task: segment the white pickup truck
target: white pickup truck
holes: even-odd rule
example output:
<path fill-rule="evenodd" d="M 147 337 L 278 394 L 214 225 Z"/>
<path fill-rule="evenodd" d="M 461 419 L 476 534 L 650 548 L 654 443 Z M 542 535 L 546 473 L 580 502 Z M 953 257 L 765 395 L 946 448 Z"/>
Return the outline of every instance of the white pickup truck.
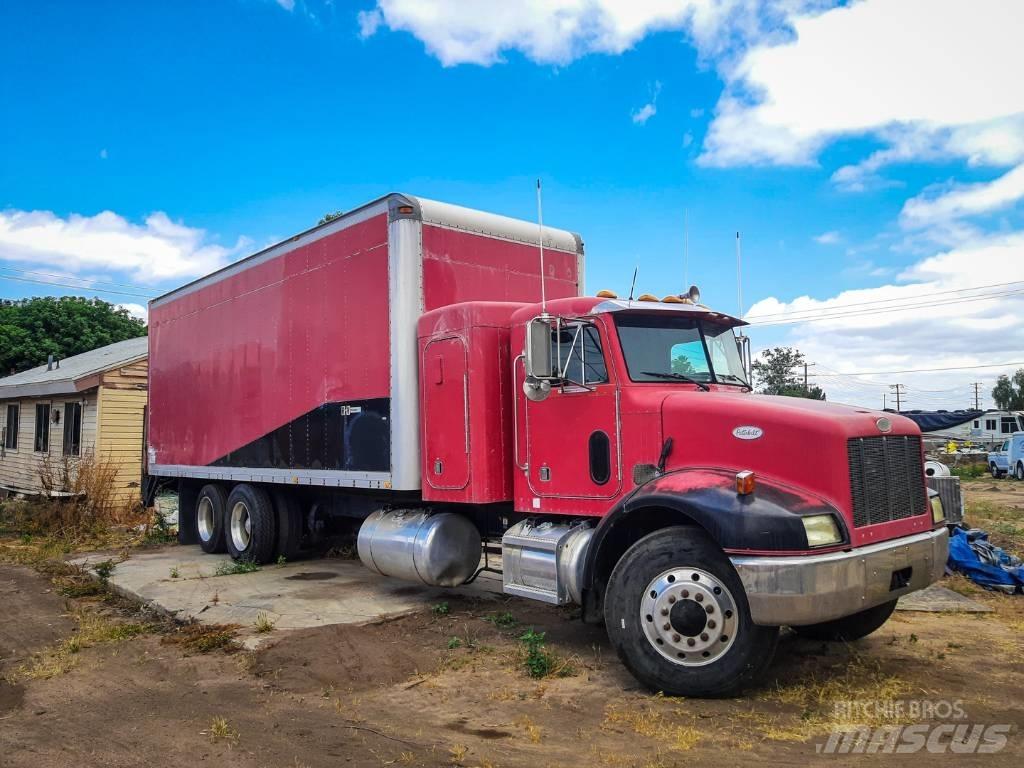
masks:
<path fill-rule="evenodd" d="M 988 453 L 988 463 L 991 474 L 995 478 L 1001 477 L 1009 473 L 1017 479 L 1024 481 L 1024 432 L 1012 436 L 1004 441 L 998 450 Z"/>

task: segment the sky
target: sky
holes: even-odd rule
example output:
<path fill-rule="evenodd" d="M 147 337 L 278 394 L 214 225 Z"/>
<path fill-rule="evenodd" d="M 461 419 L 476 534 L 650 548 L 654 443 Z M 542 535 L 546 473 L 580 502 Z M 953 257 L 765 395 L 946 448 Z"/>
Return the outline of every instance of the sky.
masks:
<path fill-rule="evenodd" d="M 326 212 L 349 209 L 394 190 L 524 218 L 535 219 L 534 179 L 544 180 L 544 223 L 580 232 L 586 244 L 588 293 L 607 288 L 626 294 L 636 266 L 638 292 L 677 293 L 696 282 L 709 306 L 746 317 L 755 351 L 778 345 L 796 346 L 808 357 L 811 382 L 823 387 L 831 400 L 880 407 L 892 384 L 904 384 L 904 408 L 961 408 L 973 406 L 976 381 L 985 407 L 997 375 L 1024 366 L 1024 48 L 1024 4 L 999 0 L 722 0 L 220 0 L 151 0 L 147 3 L 4 0 L 0 13 L 0 298 L 66 294 L 98 296 L 144 316 L 147 299 L 311 226 Z M 742 236 L 742 280 L 737 273 L 736 232 Z"/>

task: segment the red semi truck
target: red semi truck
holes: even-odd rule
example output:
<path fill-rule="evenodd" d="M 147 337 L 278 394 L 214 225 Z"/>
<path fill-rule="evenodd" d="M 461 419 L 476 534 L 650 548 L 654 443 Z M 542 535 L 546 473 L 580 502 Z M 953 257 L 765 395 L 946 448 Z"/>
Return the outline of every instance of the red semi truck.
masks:
<path fill-rule="evenodd" d="M 603 622 L 621 660 L 642 683 L 668 694 L 719 696 L 741 689 L 771 663 L 781 625 L 815 638 L 855 640 L 887 621 L 899 596 L 933 583 L 943 572 L 948 541 L 941 504 L 926 491 L 920 430 L 906 418 L 860 408 L 751 393 L 734 330 L 744 322 L 701 305 L 697 293 L 621 300 L 609 292 L 583 297 L 583 241 L 570 232 L 405 195 L 391 194 L 156 299 L 150 305 L 150 394 L 147 468 L 153 481 L 178 483 L 180 541 L 259 562 L 293 556 L 344 521 L 357 524 L 361 562 L 378 574 L 453 587 L 477 574 L 483 549 L 500 545 L 504 592 L 555 604 L 578 603 L 585 622 Z"/>

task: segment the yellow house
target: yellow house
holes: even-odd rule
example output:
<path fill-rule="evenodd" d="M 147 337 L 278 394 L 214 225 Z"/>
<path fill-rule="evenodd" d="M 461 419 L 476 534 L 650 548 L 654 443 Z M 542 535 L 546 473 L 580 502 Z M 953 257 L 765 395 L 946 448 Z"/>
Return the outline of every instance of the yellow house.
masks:
<path fill-rule="evenodd" d="M 0 498 L 12 493 L 33 494 L 58 494 L 44 479 L 47 469 L 67 459 L 72 463 L 86 455 L 116 465 L 116 497 L 126 500 L 140 498 L 142 480 L 144 431 L 148 383 L 148 338 L 141 337 L 124 341 L 61 360 L 55 360 L 27 371 L 0 379 Z"/>

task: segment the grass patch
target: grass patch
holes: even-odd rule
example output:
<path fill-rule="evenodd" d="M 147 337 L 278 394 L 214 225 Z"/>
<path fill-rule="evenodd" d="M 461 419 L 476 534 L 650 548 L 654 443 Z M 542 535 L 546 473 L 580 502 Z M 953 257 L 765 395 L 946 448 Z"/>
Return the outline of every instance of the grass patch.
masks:
<path fill-rule="evenodd" d="M 680 708 L 674 707 L 667 713 L 660 707 L 651 706 L 631 707 L 627 705 L 612 704 L 606 710 L 602 728 L 606 730 L 629 730 L 638 735 L 659 741 L 674 751 L 686 751 L 693 748 L 701 739 L 700 731 L 690 725 L 678 722 L 684 713 Z"/>
<path fill-rule="evenodd" d="M 252 573 L 260 570 L 260 566 L 255 562 L 248 560 L 238 560 L 236 561 L 229 561 L 220 563 L 214 572 L 213 576 L 225 576 Z"/>
<path fill-rule="evenodd" d="M 951 475 L 959 477 L 963 480 L 969 480 L 976 479 L 988 475 L 989 471 L 987 465 L 975 463 L 961 466 L 950 466 L 949 469 Z"/>
<path fill-rule="evenodd" d="M 176 645 L 187 651 L 198 653 L 209 653 L 217 650 L 232 651 L 237 650 L 239 646 L 236 641 L 236 635 L 239 625 L 205 625 L 197 623 L 189 623 L 181 626 L 174 632 L 165 636 L 161 642 L 165 644 Z"/>
<path fill-rule="evenodd" d="M 222 717 L 214 717 L 206 733 L 209 735 L 212 741 L 225 741 L 233 744 L 238 741 L 239 735 L 235 730 L 231 728 L 227 720 Z"/>
<path fill-rule="evenodd" d="M 509 629 L 518 626 L 519 622 L 512 613 L 508 611 L 496 614 L 490 614 L 484 617 L 483 620 L 489 622 L 502 629 Z"/>
<path fill-rule="evenodd" d="M 78 662 L 77 655 L 81 650 L 105 643 L 113 643 L 131 639 L 150 631 L 152 627 L 146 624 L 130 622 L 119 622 L 94 611 L 81 611 L 73 615 L 78 624 L 75 633 L 51 648 L 34 655 L 31 660 L 15 672 L 14 679 L 49 679 L 65 673 L 74 668 Z"/>
<path fill-rule="evenodd" d="M 450 605 L 446 602 L 441 602 L 431 606 L 431 611 L 434 616 L 447 616 L 450 612 Z"/>
<path fill-rule="evenodd" d="M 274 629 L 276 622 L 270 619 L 268 614 L 265 612 L 259 612 L 254 623 L 255 631 L 258 633 L 269 633 Z"/>
<path fill-rule="evenodd" d="M 531 678 L 540 679 L 551 676 L 562 677 L 575 676 L 578 672 L 576 665 L 570 660 L 562 659 L 548 650 L 545 644 L 545 632 L 538 633 L 531 628 L 519 637 L 521 663 Z"/>

